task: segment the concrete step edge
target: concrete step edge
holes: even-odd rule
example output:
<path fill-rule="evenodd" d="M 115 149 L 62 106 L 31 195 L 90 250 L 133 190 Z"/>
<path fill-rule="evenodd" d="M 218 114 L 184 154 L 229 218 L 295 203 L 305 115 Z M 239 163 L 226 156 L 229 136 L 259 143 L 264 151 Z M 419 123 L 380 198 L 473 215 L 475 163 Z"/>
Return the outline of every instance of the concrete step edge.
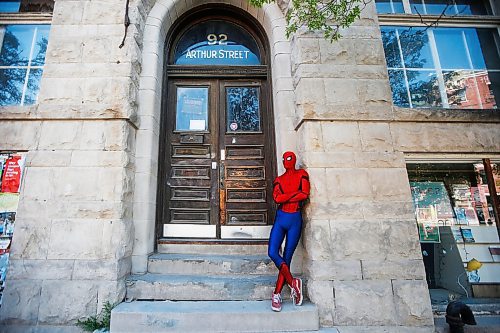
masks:
<path fill-rule="evenodd" d="M 172 282 L 176 281 L 181 282 L 185 281 L 190 282 L 204 281 L 217 283 L 223 280 L 236 282 L 240 281 L 263 282 L 270 282 L 275 283 L 277 277 L 274 275 L 238 275 L 234 274 L 214 275 L 181 274 L 163 274 L 148 273 L 140 275 L 131 275 L 126 278 L 126 283 L 135 281 L 154 282 Z"/>
<path fill-rule="evenodd" d="M 277 275 L 278 271 L 271 259 L 269 257 L 261 255 L 207 255 L 185 254 L 154 254 L 149 257 L 148 264 L 148 272 L 159 274 L 182 274 L 211 275 L 219 275 L 230 274 L 239 275 L 243 274 L 254 275 L 264 274 L 265 275 Z"/>
<path fill-rule="evenodd" d="M 203 253 L 199 254 L 195 253 L 154 253 L 149 256 L 149 260 L 197 260 L 204 259 L 212 261 L 237 260 L 261 260 L 272 261 L 266 254 L 209 254 Z"/>
<path fill-rule="evenodd" d="M 254 255 L 258 254 L 263 255 L 267 255 L 267 243 L 257 244 L 224 244 L 212 243 L 198 244 L 190 242 L 184 243 L 158 244 L 157 253 L 197 254 L 212 255 L 226 255 L 230 254 L 249 255 Z"/>
<path fill-rule="evenodd" d="M 269 301 L 204 301 L 200 302 L 186 301 L 177 302 L 169 301 L 156 302 L 146 301 L 137 301 L 128 303 L 121 303 L 111 312 L 111 333 L 136 332 L 260 332 L 292 332 L 315 331 L 319 330 L 319 321 L 318 308 L 310 302 L 306 302 L 300 307 L 294 306 L 290 303 L 284 304 L 282 312 L 276 313 L 271 310 Z M 220 320 L 224 318 L 229 320 Z"/>

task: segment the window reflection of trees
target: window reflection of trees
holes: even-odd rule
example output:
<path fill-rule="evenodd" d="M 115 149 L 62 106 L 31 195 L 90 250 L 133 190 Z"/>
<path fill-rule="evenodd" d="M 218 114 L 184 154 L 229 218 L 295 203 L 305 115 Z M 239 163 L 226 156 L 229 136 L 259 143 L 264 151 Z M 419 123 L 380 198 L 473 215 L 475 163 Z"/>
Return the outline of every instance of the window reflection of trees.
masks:
<path fill-rule="evenodd" d="M 26 50 L 23 49 L 23 44 L 13 32 L 6 28 L 5 31 L 0 57 L 0 64 L 9 68 L 0 69 L 0 105 L 34 104 L 36 101 L 39 85 L 43 70 L 40 68 L 31 69 L 27 79 L 26 77 L 29 60 L 22 54 L 26 54 Z M 48 41 L 47 36 L 42 36 L 37 42 L 38 51 L 32 60 L 32 64 L 39 66 L 44 64 L 45 57 Z M 24 91 L 25 82 L 26 84 L 26 91 Z M 23 91 L 25 96 L 23 102 Z"/>
<path fill-rule="evenodd" d="M 258 88 L 249 88 L 246 87 L 242 88 L 227 88 L 227 96 L 228 122 L 227 120 L 228 131 L 260 131 L 259 93 Z M 238 126 L 232 129 L 231 125 L 233 122 Z"/>
<path fill-rule="evenodd" d="M 410 106 L 408 99 L 408 89 L 410 94 L 413 105 L 421 107 L 440 106 L 441 104 L 437 78 L 434 70 L 416 70 L 416 69 L 433 67 L 432 59 L 428 57 L 428 52 L 423 48 L 429 48 L 429 39 L 425 30 L 412 28 L 404 29 L 398 29 L 399 37 L 399 43 L 396 28 L 383 29 L 382 35 L 388 68 L 400 68 L 402 69 L 389 69 L 389 78 L 393 96 L 393 100 L 396 105 L 406 107 Z M 411 68 L 412 70 L 404 70 L 403 68 Z"/>
<path fill-rule="evenodd" d="M 435 29 L 431 31 L 421 28 L 411 27 L 386 27 L 381 30 L 394 104 L 403 107 L 440 107 L 444 106 L 454 108 L 480 108 L 487 109 L 496 108 L 494 93 L 496 86 L 496 71 L 485 70 L 485 61 L 495 70 L 497 66 L 498 53 L 489 46 L 484 54 L 482 45 L 487 41 L 493 41 L 493 34 L 475 30 L 471 32 L 457 27 L 456 31 L 461 37 L 464 32 L 467 38 L 467 44 L 461 45 L 454 45 L 456 52 L 468 52 L 463 56 L 472 60 L 473 70 L 471 65 L 451 62 L 441 61 L 441 65 L 445 65 L 451 68 L 438 69 L 432 57 L 429 34 L 446 33 L 449 28 Z M 455 49 L 443 49 L 450 46 L 441 40 L 439 44 L 436 37 L 436 48 L 441 60 Z M 441 86 L 438 80 L 438 75 L 442 81 Z M 443 59 L 451 60 L 447 57 Z M 478 71 L 477 66 L 481 67 Z"/>

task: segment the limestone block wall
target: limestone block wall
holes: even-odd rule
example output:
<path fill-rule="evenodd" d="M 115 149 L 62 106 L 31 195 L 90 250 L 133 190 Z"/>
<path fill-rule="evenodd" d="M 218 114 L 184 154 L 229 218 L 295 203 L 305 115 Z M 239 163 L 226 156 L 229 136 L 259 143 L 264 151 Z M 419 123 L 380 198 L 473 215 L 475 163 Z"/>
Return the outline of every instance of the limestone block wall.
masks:
<path fill-rule="evenodd" d="M 411 198 L 405 158 L 405 153 L 470 153 L 487 154 L 500 152 L 499 116 L 489 111 L 432 110 L 402 109 L 393 106 L 379 27 L 374 3 L 369 3 L 356 23 L 342 32 L 344 37 L 331 45 L 320 34 L 301 32 L 292 38 L 292 72 L 296 97 L 295 104 L 299 154 L 311 177 L 312 186 L 310 202 L 306 209 L 306 225 L 303 238 L 305 270 L 308 276 L 308 290 L 311 300 L 320 306 L 321 324 L 350 327 L 371 326 L 386 326 L 384 332 L 401 332 L 405 326 L 412 331 L 432 331 L 433 321 Z"/>
<path fill-rule="evenodd" d="M 394 114 L 383 49 L 374 4 L 369 3 L 359 20 L 351 27 L 343 32 L 343 39 L 334 43 L 326 42 L 320 34 L 302 32 L 292 38 L 292 71 L 296 93 L 296 125 L 299 139 L 298 151 L 311 177 L 312 187 L 310 204 L 306 208 L 306 226 L 304 231 L 305 269 L 309 277 L 308 288 L 309 298 L 319 306 L 322 325 L 351 327 L 384 326 L 387 332 L 401 332 L 403 325 L 417 331 L 432 331 L 433 320 L 419 245 L 403 151 L 397 145 L 397 139 L 391 131 Z"/>
<path fill-rule="evenodd" d="M 136 115 L 142 41 L 141 31 L 152 1 L 130 1 L 131 25 L 123 48 L 119 49 L 124 33 L 125 2 L 120 0 L 93 1 L 76 1 L 56 0 L 43 75 L 37 105 L 26 107 L 5 107 L 0 110 L 0 150 L 27 151 L 27 160 L 12 247 L 7 282 L 0 314 L 0 331 L 23 331 L 23 326 L 51 327 L 74 324 L 77 319 L 97 314 L 106 301 L 114 302 L 123 300 L 125 292 L 124 278 L 131 272 L 131 257 L 134 240 L 133 215 L 133 193 L 135 166 L 135 145 L 138 122 Z"/>

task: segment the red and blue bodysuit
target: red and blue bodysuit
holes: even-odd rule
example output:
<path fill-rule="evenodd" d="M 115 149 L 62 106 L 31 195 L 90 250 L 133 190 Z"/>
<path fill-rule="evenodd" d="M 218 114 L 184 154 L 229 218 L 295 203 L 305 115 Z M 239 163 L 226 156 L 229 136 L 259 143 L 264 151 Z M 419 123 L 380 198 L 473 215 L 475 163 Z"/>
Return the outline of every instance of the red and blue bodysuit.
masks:
<path fill-rule="evenodd" d="M 279 205 L 269 239 L 268 254 L 278 268 L 279 272 L 275 290 L 273 296 L 272 309 L 276 311 L 281 311 L 281 299 L 280 295 L 285 282 L 290 286 L 295 305 L 300 305 L 302 302 L 302 280 L 292 277 L 289 269 L 293 254 L 297 246 L 300 239 L 302 227 L 301 203 L 308 198 L 310 190 L 310 185 L 308 173 L 304 170 L 295 168 L 296 160 L 296 155 L 292 152 L 285 152 L 283 155 L 283 163 L 286 170 L 284 174 L 276 178 L 273 184 L 273 197 L 275 201 Z M 280 248 L 286 236 L 286 241 L 283 255 L 280 255 Z"/>

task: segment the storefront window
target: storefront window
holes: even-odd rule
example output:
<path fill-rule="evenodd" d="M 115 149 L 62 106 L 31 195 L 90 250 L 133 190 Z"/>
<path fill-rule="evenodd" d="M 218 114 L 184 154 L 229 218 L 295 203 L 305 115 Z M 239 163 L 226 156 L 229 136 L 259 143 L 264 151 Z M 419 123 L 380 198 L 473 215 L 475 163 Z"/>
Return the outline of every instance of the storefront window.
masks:
<path fill-rule="evenodd" d="M 407 167 L 422 253 L 432 300 L 436 303 L 447 303 L 449 294 L 460 295 L 464 297 L 480 297 L 489 293 L 494 297 L 500 296 L 492 293 L 491 286 L 500 283 L 500 267 L 497 253 L 500 246 L 492 197 L 488 184 L 483 163 L 477 163 L 464 163 L 408 164 Z M 498 164 L 491 164 L 497 195 L 500 191 L 500 173 Z"/>
<path fill-rule="evenodd" d="M 462 28 L 430 28 L 383 26 L 381 30 L 394 104 L 403 107 L 436 107 L 470 109 L 497 109 L 497 102 L 500 98 L 500 56 L 497 48 L 493 47 L 498 39 L 498 32 L 494 29 Z"/>
<path fill-rule="evenodd" d="M 440 225 L 493 225 L 495 221 L 492 204 L 482 162 L 474 164 L 408 164 L 408 170 L 417 223 L 432 223 Z M 497 187 L 500 194 L 500 179 L 497 172 L 495 176 L 498 182 Z M 493 169 L 498 171 L 498 165 L 492 164 Z"/>

